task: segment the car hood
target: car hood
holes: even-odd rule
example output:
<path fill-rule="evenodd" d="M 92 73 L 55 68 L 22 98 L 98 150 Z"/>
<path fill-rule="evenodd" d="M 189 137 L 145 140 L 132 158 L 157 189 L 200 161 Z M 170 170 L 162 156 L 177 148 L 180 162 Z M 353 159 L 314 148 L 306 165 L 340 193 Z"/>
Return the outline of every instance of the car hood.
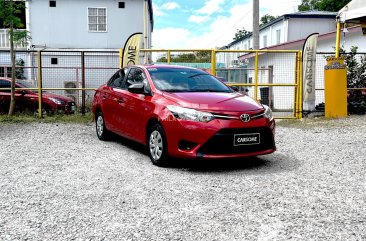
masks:
<path fill-rule="evenodd" d="M 212 92 L 208 93 L 196 92 L 174 93 L 170 93 L 164 92 L 163 95 L 166 98 L 182 106 L 182 107 L 198 109 L 202 110 L 219 111 L 250 111 L 255 110 L 262 109 L 264 108 L 260 104 L 249 97 L 238 93 L 218 93 Z"/>
<path fill-rule="evenodd" d="M 48 92 L 42 92 L 42 97 L 45 98 L 53 98 L 66 102 L 73 102 L 75 101 L 71 98 L 64 96 L 55 94 Z"/>

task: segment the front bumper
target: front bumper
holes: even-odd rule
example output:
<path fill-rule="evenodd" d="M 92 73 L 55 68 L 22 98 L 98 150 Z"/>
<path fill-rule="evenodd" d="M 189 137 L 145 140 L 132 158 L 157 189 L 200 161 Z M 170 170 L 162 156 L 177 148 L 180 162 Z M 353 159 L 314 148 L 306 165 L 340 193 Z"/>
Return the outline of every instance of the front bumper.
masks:
<path fill-rule="evenodd" d="M 206 159 L 225 158 L 230 158 L 252 156 L 263 155 L 271 153 L 276 150 L 274 137 L 275 129 L 275 120 L 270 121 L 264 117 L 254 119 L 247 123 L 245 123 L 238 119 L 216 119 L 207 123 L 203 123 L 184 120 L 171 119 L 162 122 L 166 134 L 168 145 L 168 152 L 170 156 L 181 158 L 202 158 Z M 247 145 L 234 145 L 234 135 L 246 135 L 254 133 L 259 134 L 261 142 Z"/>
<path fill-rule="evenodd" d="M 75 102 L 70 102 L 63 105 L 57 105 L 56 109 L 57 113 L 62 114 L 74 114 L 76 110 L 76 106 Z"/>

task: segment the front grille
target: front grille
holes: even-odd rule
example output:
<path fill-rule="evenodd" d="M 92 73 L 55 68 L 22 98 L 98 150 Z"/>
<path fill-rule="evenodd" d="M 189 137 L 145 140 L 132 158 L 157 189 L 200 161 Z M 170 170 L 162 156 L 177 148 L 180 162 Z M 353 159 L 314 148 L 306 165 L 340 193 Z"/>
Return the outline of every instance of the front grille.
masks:
<path fill-rule="evenodd" d="M 275 148 L 275 144 L 273 138 L 272 131 L 268 128 L 251 128 L 229 129 L 223 129 L 218 132 L 205 143 L 197 152 L 197 156 L 209 155 L 220 154 L 245 154 L 262 151 Z M 260 144 L 246 145 L 234 146 L 234 134 L 250 134 L 252 133 L 260 133 Z"/>

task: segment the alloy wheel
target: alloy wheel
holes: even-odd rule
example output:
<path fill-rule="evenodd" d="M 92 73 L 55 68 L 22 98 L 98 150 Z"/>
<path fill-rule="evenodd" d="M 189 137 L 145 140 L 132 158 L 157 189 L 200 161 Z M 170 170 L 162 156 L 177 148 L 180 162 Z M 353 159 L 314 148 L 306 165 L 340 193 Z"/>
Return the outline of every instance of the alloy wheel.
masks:
<path fill-rule="evenodd" d="M 100 114 L 97 119 L 96 126 L 98 136 L 101 137 L 103 135 L 104 127 L 104 121 L 102 116 Z"/>
<path fill-rule="evenodd" d="M 163 149 L 163 139 L 159 131 L 155 130 L 150 134 L 149 145 L 150 154 L 154 160 L 158 160 L 162 157 Z"/>

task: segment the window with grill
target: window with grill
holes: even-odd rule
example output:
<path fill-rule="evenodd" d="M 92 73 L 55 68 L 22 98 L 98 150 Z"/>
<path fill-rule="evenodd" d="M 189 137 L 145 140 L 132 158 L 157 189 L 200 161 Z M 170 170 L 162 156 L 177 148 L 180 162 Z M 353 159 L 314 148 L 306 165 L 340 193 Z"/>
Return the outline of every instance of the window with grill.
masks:
<path fill-rule="evenodd" d="M 88 8 L 88 28 L 89 32 L 107 32 L 107 9 L 105 8 Z"/>
<path fill-rule="evenodd" d="M 0 77 L 4 77 L 11 78 L 12 76 L 12 68 L 10 67 L 0 67 Z"/>

